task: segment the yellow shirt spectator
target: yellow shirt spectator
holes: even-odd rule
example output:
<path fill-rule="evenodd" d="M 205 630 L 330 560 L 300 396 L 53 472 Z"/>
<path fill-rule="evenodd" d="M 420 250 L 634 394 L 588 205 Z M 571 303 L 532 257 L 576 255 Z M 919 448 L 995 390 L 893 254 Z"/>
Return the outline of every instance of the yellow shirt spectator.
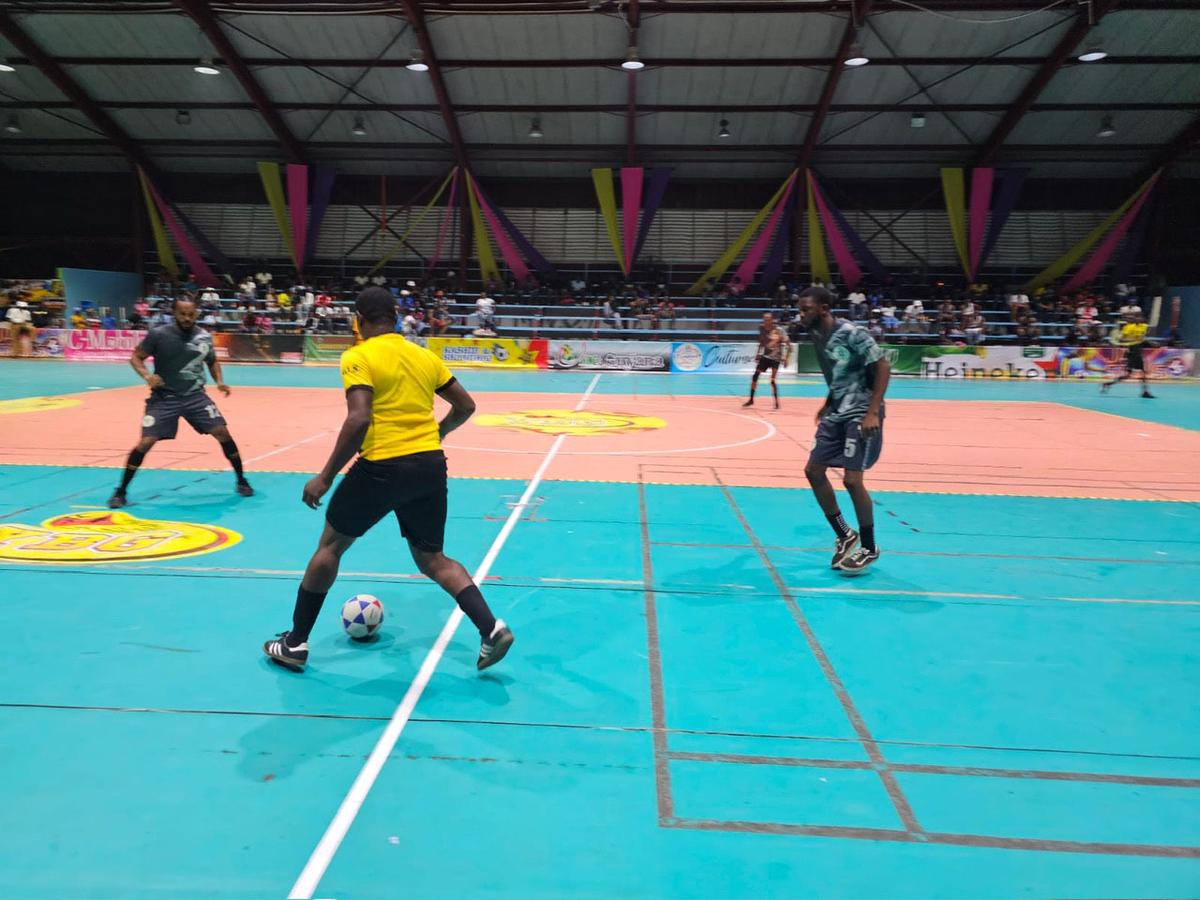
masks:
<path fill-rule="evenodd" d="M 399 334 L 384 334 L 370 338 L 344 352 L 341 358 L 341 373 L 345 391 L 367 387 L 374 391 L 370 425 L 360 452 L 366 460 L 376 461 L 441 449 L 438 426 L 433 414 L 433 397 L 435 392 L 448 386 L 455 379 L 442 360 L 428 350 L 406 340 Z"/>
<path fill-rule="evenodd" d="M 276 299 L 278 306 L 282 309 L 290 309 L 292 304 L 290 296 L 285 292 L 280 291 L 277 295 Z"/>

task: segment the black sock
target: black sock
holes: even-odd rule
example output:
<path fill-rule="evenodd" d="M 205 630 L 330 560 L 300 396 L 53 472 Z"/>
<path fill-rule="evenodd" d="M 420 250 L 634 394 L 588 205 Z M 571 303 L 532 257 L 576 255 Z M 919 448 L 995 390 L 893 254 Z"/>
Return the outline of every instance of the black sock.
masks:
<path fill-rule="evenodd" d="M 753 400 L 755 396 L 757 385 L 757 376 L 752 381 L 749 394 L 749 399 Z"/>
<path fill-rule="evenodd" d="M 239 450 L 235 442 L 231 440 L 220 443 L 225 456 L 233 468 L 238 481 L 241 482 L 245 480 L 243 472 L 243 468 Z"/>
<path fill-rule="evenodd" d="M 457 604 L 470 619 L 480 633 L 483 638 L 489 638 L 497 623 L 478 587 L 472 583 L 457 594 L 455 598 Z"/>
<path fill-rule="evenodd" d="M 778 403 L 779 397 L 778 389 L 776 382 L 772 381 L 771 386 L 773 396 L 776 403 Z"/>
<path fill-rule="evenodd" d="M 135 448 L 129 454 L 126 465 L 117 493 L 124 494 L 128 486 L 145 458 L 146 453 Z"/>
<path fill-rule="evenodd" d="M 860 525 L 860 542 L 862 547 L 869 551 L 875 550 L 874 526 L 873 523 L 869 525 Z"/>
<path fill-rule="evenodd" d="M 826 515 L 826 517 L 838 537 L 844 537 L 850 534 L 851 530 L 839 511 L 831 515 Z"/>
<path fill-rule="evenodd" d="M 306 590 L 301 585 L 298 589 L 293 618 L 293 627 L 287 638 L 287 645 L 293 648 L 307 641 L 311 631 L 317 619 L 328 592 L 314 592 Z"/>

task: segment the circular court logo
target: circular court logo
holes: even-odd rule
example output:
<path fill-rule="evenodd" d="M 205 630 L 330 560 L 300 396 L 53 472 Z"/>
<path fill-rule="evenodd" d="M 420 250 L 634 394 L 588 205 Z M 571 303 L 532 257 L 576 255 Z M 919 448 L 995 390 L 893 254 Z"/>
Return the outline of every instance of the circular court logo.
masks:
<path fill-rule="evenodd" d="M 243 539 L 239 533 L 216 526 L 170 521 L 144 520 L 123 512 L 93 511 L 54 517 L 37 526 L 0 522 L 0 560 L 49 563 L 94 564 L 185 557 L 217 551 L 238 544 Z"/>
<path fill-rule="evenodd" d="M 631 432 L 666 428 L 666 421 L 655 417 L 607 411 L 580 411 L 557 409 L 545 409 L 476 416 L 476 424 L 485 427 L 496 427 L 554 435 L 583 436 Z"/>
<path fill-rule="evenodd" d="M 68 408 L 81 405 L 81 401 L 77 398 L 67 397 L 32 397 L 0 401 L 0 414 L 10 414 L 40 412 Z"/>

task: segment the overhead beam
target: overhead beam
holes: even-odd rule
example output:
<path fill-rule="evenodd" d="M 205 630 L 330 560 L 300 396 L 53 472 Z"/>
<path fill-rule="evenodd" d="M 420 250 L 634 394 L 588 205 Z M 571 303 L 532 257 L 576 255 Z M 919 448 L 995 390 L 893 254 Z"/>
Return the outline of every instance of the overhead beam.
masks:
<path fill-rule="evenodd" d="M 1073 21 L 1039 69 L 1028 82 L 975 154 L 972 165 L 983 166 L 993 161 L 1000 148 L 1051 81 L 1088 33 L 1103 17 L 1115 7 L 1119 0 L 1093 0 L 1078 11 Z"/>
<path fill-rule="evenodd" d="M 71 107 L 79 110 L 95 127 L 133 163 L 153 171 L 154 165 L 142 147 L 125 132 L 50 55 L 44 52 L 10 15 L 0 10 L 0 34 L 22 54 L 28 63 L 40 71 L 67 98 Z"/>
<path fill-rule="evenodd" d="M 292 133 L 245 62 L 224 32 L 218 19 L 205 0 L 175 0 L 176 4 L 196 23 L 248 96 L 261 117 L 276 137 L 284 150 L 295 162 L 304 162 L 305 154 L 302 144 Z"/>
<path fill-rule="evenodd" d="M 838 13 L 846 11 L 846 0 L 710 0 L 706 2 L 670 0 L 643 0 L 643 8 L 648 14 L 697 13 L 738 15 L 748 13 Z M 500 11 L 525 15 L 579 13 L 586 11 L 581 0 L 445 0 L 433 0 L 427 5 L 430 13 L 440 16 L 491 14 Z M 144 4 L 96 0 L 21 0 L 21 11 L 46 14 L 71 13 L 146 14 Z M 1045 0 L 923 0 L 919 7 L 947 13 L 979 11 L 986 12 L 1039 12 L 1047 7 Z M 1194 0 L 1129 0 L 1124 8 L 1145 11 L 1191 11 L 1196 9 Z M 272 14 L 312 14 L 314 5 L 306 0 L 296 0 L 291 3 L 271 3 Z M 879 0 L 876 11 L 916 14 L 922 11 L 904 0 Z M 355 14 L 354 3 L 342 3 L 348 16 Z M 335 2 L 325 2 L 325 8 L 333 7 Z"/>
<path fill-rule="evenodd" d="M 626 144 L 625 165 L 631 167 L 635 165 L 636 147 L 637 91 L 637 71 L 628 71 L 627 76 Z M 629 0 L 626 12 L 629 31 L 627 45 L 637 46 L 640 26 L 640 7 L 639 0 Z"/>
<path fill-rule="evenodd" d="M 419 47 L 429 68 L 427 73 L 433 87 L 438 106 L 452 146 L 457 164 L 465 170 L 469 168 L 468 156 L 438 58 L 426 25 L 425 17 L 418 0 L 398 0 L 417 39 Z"/>
<path fill-rule="evenodd" d="M 1200 148 L 1200 116 L 1191 122 L 1155 155 L 1152 161 L 1139 175 L 1139 179 L 1143 180 L 1153 172 L 1161 168 L 1168 168 L 1180 158 Z"/>
<path fill-rule="evenodd" d="M 834 94 L 841 77 L 851 47 L 856 41 L 859 30 L 874 6 L 874 0 L 859 0 L 851 5 L 851 11 L 845 26 L 836 52 L 827 74 L 823 87 L 807 129 L 804 141 L 797 162 L 798 168 L 805 168 L 809 165 L 830 108 Z"/>

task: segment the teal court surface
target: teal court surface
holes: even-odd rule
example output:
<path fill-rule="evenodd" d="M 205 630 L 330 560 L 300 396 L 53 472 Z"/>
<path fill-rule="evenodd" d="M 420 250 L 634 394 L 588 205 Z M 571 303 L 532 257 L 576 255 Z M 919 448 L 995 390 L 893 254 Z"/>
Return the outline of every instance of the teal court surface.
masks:
<path fill-rule="evenodd" d="M 782 412 L 755 410 L 768 436 L 740 448 L 698 451 L 649 443 L 645 434 L 528 434 L 469 426 L 447 444 L 452 470 L 447 552 L 486 576 L 482 590 L 518 636 L 510 657 L 481 676 L 473 668 L 479 641 L 468 624 L 448 632 L 454 602 L 418 575 L 397 533 L 386 520 L 351 550 L 313 636 L 310 669 L 300 676 L 270 665 L 260 643 L 288 625 L 296 587 L 322 520 L 300 503 L 301 486 L 331 447 L 341 401 L 335 369 L 228 367 L 230 418 L 258 494 L 239 499 L 221 460 L 194 434 L 148 456 L 122 520 L 103 509 L 140 416 L 132 374 L 123 365 L 0 363 L 0 402 L 50 396 L 79 404 L 0 413 L 0 603 L 10 634 L 0 658 L 0 886 L 19 898 L 770 897 L 1193 897 L 1200 894 L 1200 454 L 1200 387 L 1164 384 L 1144 403 L 1129 384 L 1102 398 L 1094 384 L 896 382 L 889 393 L 888 437 L 874 495 L 881 561 L 852 581 L 829 570 L 830 532 L 801 475 L 822 386 L 808 376 L 785 381 Z M 740 410 L 746 377 L 459 371 L 481 407 L 530 403 L 661 416 L 661 434 L 717 427 L 719 409 Z M 341 634 L 336 607 L 360 591 L 380 596 L 388 611 L 380 639 L 358 646 Z M 249 419 L 258 390 L 275 405 L 269 418 Z M 630 447 L 629 457 L 587 454 L 595 446 Z M 754 470 L 778 473 L 773 487 L 754 486 Z"/>

